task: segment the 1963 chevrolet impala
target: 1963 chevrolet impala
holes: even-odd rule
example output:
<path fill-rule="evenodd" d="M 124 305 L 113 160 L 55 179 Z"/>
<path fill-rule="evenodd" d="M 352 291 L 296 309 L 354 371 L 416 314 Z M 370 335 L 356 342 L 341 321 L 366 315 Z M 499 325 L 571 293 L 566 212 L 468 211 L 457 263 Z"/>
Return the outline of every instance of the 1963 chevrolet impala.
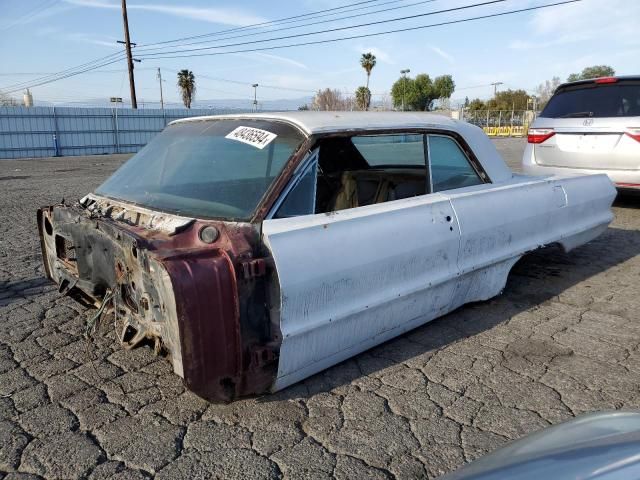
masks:
<path fill-rule="evenodd" d="M 465 123 L 423 113 L 367 113 L 293 112 L 289 113 L 202 117 L 174 122 L 99 187 L 76 204 L 44 207 L 37 212 L 46 274 L 59 285 L 60 291 L 87 305 L 113 312 L 118 335 L 125 348 L 147 343 L 171 360 L 174 370 L 196 394 L 211 400 L 226 401 L 239 396 L 279 390 L 356 354 L 451 311 L 465 303 L 489 299 L 502 291 L 511 267 L 523 254 L 553 242 L 569 250 L 594 238 L 608 227 L 615 190 L 606 175 L 574 177 L 532 177 L 512 174 L 482 130 Z"/>

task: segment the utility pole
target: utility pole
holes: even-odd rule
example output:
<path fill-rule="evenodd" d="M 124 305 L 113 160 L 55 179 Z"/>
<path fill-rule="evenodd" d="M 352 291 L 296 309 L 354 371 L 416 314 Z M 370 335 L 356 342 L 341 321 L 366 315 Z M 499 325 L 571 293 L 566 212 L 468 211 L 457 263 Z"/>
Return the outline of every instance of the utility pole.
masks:
<path fill-rule="evenodd" d="M 162 79 L 160 67 L 158 67 L 157 72 L 157 77 L 159 81 L 160 91 L 160 101 L 162 111 L 164 109 L 163 94 L 162 83 Z"/>
<path fill-rule="evenodd" d="M 252 86 L 254 89 L 254 100 L 253 102 L 254 110 L 256 113 L 258 109 L 257 94 L 257 87 L 260 86 L 256 83 L 257 84 L 252 84 Z"/>
<path fill-rule="evenodd" d="M 137 109 L 137 104 L 135 87 L 134 72 L 133 60 L 132 56 L 127 13 L 126 0 L 122 0 L 122 10 L 124 29 L 125 39 L 124 43 L 126 48 L 128 68 L 130 87 L 131 103 L 133 109 Z"/>
<path fill-rule="evenodd" d="M 497 92 L 497 88 L 498 86 L 503 84 L 503 82 L 496 82 L 489 84 L 492 85 L 494 88 L 494 97 L 496 96 Z"/>
<path fill-rule="evenodd" d="M 406 73 L 410 73 L 410 69 L 404 69 L 400 71 L 400 72 L 403 77 L 403 82 L 402 101 L 402 111 L 406 110 L 405 109 L 405 100 L 406 80 Z"/>

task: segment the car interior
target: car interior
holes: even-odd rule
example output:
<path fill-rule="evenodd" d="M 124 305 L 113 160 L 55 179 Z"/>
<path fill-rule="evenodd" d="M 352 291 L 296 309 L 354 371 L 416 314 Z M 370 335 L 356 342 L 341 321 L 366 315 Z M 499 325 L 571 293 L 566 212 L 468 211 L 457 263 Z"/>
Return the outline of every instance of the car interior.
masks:
<path fill-rule="evenodd" d="M 425 164 L 415 165 L 411 158 L 402 159 L 403 145 L 397 143 L 400 157 L 390 158 L 388 164 L 371 164 L 355 146 L 351 138 L 337 137 L 323 140 L 319 152 L 315 213 L 324 213 L 421 195 L 427 192 L 428 177 Z M 385 143 L 379 146 L 386 147 Z"/>
<path fill-rule="evenodd" d="M 274 216 L 276 218 L 284 218 L 315 213 L 326 213 L 407 198 L 484 183 L 460 146 L 453 138 L 443 135 L 403 134 L 367 135 L 348 137 L 328 137 L 320 140 L 316 146 L 318 157 L 300 176 L 296 185 L 290 190 Z M 427 169 L 427 155 L 429 160 Z"/>
<path fill-rule="evenodd" d="M 321 139 L 318 143 L 318 159 L 316 164 L 306 170 L 298 183 L 288 194 L 274 217 L 281 218 L 316 213 L 326 213 L 401 199 L 480 184 L 482 180 L 459 145 L 453 138 L 442 135 L 402 134 L 368 135 L 348 137 L 338 136 Z M 429 154 L 429 169 L 425 160 Z"/>

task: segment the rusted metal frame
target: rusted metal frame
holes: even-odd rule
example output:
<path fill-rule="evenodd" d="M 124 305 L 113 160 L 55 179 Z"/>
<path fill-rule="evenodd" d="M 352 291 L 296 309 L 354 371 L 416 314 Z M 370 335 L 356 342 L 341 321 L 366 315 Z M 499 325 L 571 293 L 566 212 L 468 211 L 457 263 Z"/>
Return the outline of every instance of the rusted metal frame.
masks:
<path fill-rule="evenodd" d="M 259 237 L 254 225 L 245 223 L 232 226 L 213 221 L 197 221 L 187 230 L 173 236 L 150 231 L 136 224 L 123 223 L 104 216 L 94 217 L 92 213 L 77 206 L 58 205 L 41 209 L 38 220 L 47 275 L 51 277 L 44 240 L 47 212 L 61 209 L 68 210 L 59 218 L 76 217 L 83 219 L 72 223 L 76 229 L 99 230 L 113 241 L 113 248 L 129 255 L 133 245 L 137 247 L 137 257 L 152 258 L 167 271 L 175 298 L 180 344 L 171 344 L 181 350 L 180 357 L 187 355 L 183 375 L 190 389 L 210 400 L 227 401 L 238 396 L 265 391 L 271 386 L 275 374 L 281 334 L 265 314 L 251 307 L 255 293 L 265 288 L 266 260 L 257 257 L 266 253 L 259 248 Z M 219 297 L 205 290 L 212 288 L 205 271 L 211 267 L 220 273 L 219 280 L 229 287 L 223 305 L 218 304 Z M 214 225 L 222 232 L 215 246 L 206 247 L 198 242 L 198 231 L 205 225 Z M 220 337 L 220 332 L 225 332 L 229 342 L 226 350 L 220 345 L 212 352 L 209 342 Z M 133 259 L 126 256 L 120 269 L 130 271 L 141 268 Z M 209 305 L 209 311 L 220 311 L 219 322 L 211 322 L 211 317 L 201 310 L 203 305 Z M 147 283 L 148 272 L 142 267 L 142 291 L 146 292 L 150 287 Z M 92 287 L 86 290 L 97 305 L 100 297 Z M 249 279 L 243 274 L 245 263 L 252 271 Z M 80 289 L 90 287 L 92 279 L 88 277 Z M 219 368 L 216 358 L 224 359 L 224 369 Z M 138 323 L 137 313 L 132 311 L 128 314 Z M 163 295 L 153 293 L 152 298 L 164 299 Z M 221 357 L 210 357 L 217 350 L 218 354 L 226 353 Z M 267 296 L 259 293 L 258 299 Z M 51 229 L 51 236 L 58 229 Z M 199 287 L 199 295 L 193 287 Z M 241 305 L 250 306 L 240 310 Z M 171 349 L 172 355 L 178 351 Z M 79 277 L 76 271 L 72 276 Z M 206 332 L 204 338 L 199 334 Z"/>

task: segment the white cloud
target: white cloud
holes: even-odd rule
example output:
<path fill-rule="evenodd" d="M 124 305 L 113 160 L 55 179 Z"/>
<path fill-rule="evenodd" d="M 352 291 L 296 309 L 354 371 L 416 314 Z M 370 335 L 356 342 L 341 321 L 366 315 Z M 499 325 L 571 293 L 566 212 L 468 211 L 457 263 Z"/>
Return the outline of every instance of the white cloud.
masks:
<path fill-rule="evenodd" d="M 70 5 L 58 4 L 53 4 L 48 7 L 40 9 L 39 11 L 28 15 L 24 15 L 16 20 L 7 20 L 5 24 L 14 27 L 34 23 L 59 14 L 74 8 Z"/>
<path fill-rule="evenodd" d="M 429 48 L 438 55 L 444 59 L 451 64 L 455 63 L 455 61 L 454 57 L 438 47 L 430 44 Z"/>
<path fill-rule="evenodd" d="M 185 5 L 138 4 L 127 4 L 127 10 L 137 10 L 154 12 L 213 23 L 237 26 L 244 26 L 267 21 L 262 17 L 236 9 L 218 7 L 212 8 L 204 8 Z M 121 9 L 121 4 L 103 0 L 64 0 L 69 4 L 93 8 L 114 9 Z"/>
<path fill-rule="evenodd" d="M 640 45 L 640 37 L 637 33 L 637 25 L 640 18 L 640 2 L 636 0 L 608 0 L 604 2 L 593 0 L 587 0 L 577 3 L 563 5 L 548 9 L 539 10 L 534 13 L 529 23 L 529 27 L 531 31 L 530 40 L 525 42 L 518 40 L 512 42 L 511 48 L 534 48 L 538 41 L 545 46 L 552 46 L 582 41 L 600 39 L 609 43 L 618 43 L 636 45 Z"/>
<path fill-rule="evenodd" d="M 249 59 L 253 62 L 257 61 L 266 64 L 272 64 L 275 62 L 306 70 L 310 68 L 305 64 L 284 56 L 259 52 L 252 52 L 250 53 L 234 53 L 229 55 L 245 59 Z M 255 68 L 254 63 L 242 66 L 239 68 Z M 237 67 L 233 69 L 238 69 Z"/>
<path fill-rule="evenodd" d="M 47 26 L 45 27 L 37 28 L 34 33 L 38 36 L 48 36 L 59 32 L 61 30 L 60 29 L 56 27 Z"/>
<path fill-rule="evenodd" d="M 309 76 L 292 75 L 282 74 L 271 74 L 262 76 L 262 84 L 279 87 L 286 89 L 300 90 L 303 93 L 313 94 L 319 87 L 316 79 Z"/>
<path fill-rule="evenodd" d="M 297 61 L 290 58 L 278 55 L 256 52 L 252 54 L 259 57 L 265 59 L 274 60 L 278 62 L 296 67 L 302 69 L 309 70 L 309 68 L 306 64 Z"/>
<path fill-rule="evenodd" d="M 81 43 L 85 43 L 113 48 L 121 49 L 123 47 L 117 44 L 117 38 L 113 37 L 97 37 L 90 34 L 82 33 L 69 33 L 64 36 L 70 39 Z"/>

